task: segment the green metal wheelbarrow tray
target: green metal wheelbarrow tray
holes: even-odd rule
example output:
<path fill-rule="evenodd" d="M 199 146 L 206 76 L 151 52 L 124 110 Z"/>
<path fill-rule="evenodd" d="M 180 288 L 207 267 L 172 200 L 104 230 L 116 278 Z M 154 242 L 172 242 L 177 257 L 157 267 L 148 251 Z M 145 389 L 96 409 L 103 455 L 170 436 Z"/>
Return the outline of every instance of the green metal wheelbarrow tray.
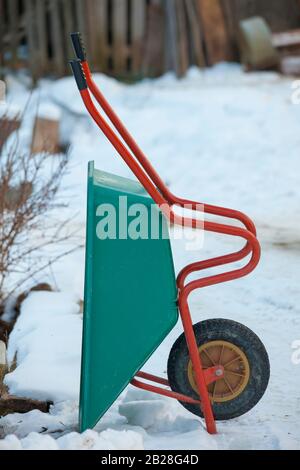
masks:
<path fill-rule="evenodd" d="M 216 420 L 227 420 L 240 416 L 254 407 L 262 397 L 268 385 L 270 371 L 268 356 L 262 343 L 252 331 L 237 322 L 222 319 L 203 321 L 193 326 L 188 301 L 190 294 L 197 289 L 241 278 L 252 272 L 259 263 L 261 251 L 253 222 L 245 215 L 237 211 L 194 202 L 176 197 L 168 189 L 100 91 L 93 80 L 79 33 L 73 33 L 72 40 L 77 59 L 70 63 L 83 101 L 91 116 L 136 177 L 139 183 L 95 170 L 92 162 L 89 166 L 85 298 L 80 407 L 80 430 L 92 429 L 130 383 L 136 387 L 176 399 L 189 411 L 205 419 L 207 431 L 212 434 L 216 433 Z M 244 239 L 246 243 L 240 251 L 188 265 L 175 277 L 170 240 L 162 234 L 170 224 L 199 229 L 199 219 L 176 215 L 174 207 L 188 208 L 210 214 L 236 220 L 243 226 L 235 226 L 205 221 L 202 226 L 205 231 Z M 124 200 L 129 208 L 138 204 L 151 210 L 156 209 L 163 228 L 158 237 L 152 237 L 152 223 L 150 218 L 147 236 L 131 238 L 122 233 L 124 210 L 119 206 Z M 142 368 L 177 323 L 180 314 L 184 331 L 171 350 L 168 364 L 168 380 L 141 372 Z M 248 261 L 245 267 L 187 282 L 192 273 L 237 262 L 246 257 Z M 99 228 L 107 208 L 114 208 L 116 229 L 114 236 L 99 236 Z M 92 94 L 120 135 L 118 136 L 98 111 L 90 95 Z"/>

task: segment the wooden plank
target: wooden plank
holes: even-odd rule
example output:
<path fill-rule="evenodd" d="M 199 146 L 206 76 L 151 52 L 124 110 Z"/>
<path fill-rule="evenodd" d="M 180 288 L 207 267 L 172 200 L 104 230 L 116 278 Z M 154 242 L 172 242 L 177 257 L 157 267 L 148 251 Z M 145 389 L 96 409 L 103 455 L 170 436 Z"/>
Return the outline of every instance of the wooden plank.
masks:
<path fill-rule="evenodd" d="M 43 75 L 48 72 L 48 49 L 47 26 L 46 22 L 47 6 L 47 0 L 38 0 L 36 3 L 36 11 L 35 13 L 36 17 L 37 37 L 38 49 L 37 53 L 39 58 L 38 64 L 39 68 L 39 74 Z"/>
<path fill-rule="evenodd" d="M 36 81 L 39 75 L 38 66 L 39 62 L 39 58 L 38 47 L 36 43 L 36 19 L 35 12 L 36 14 L 35 4 L 35 0 L 27 0 L 25 4 L 26 29 L 26 33 L 28 48 L 29 66 L 34 83 Z"/>
<path fill-rule="evenodd" d="M 18 58 L 18 45 L 19 47 L 18 40 L 18 5 L 17 0 L 10 0 L 7 2 L 8 12 L 8 16 L 10 36 L 10 45 L 9 49 L 11 54 L 11 66 L 15 69 L 17 68 Z"/>
<path fill-rule="evenodd" d="M 239 22 L 237 14 L 237 0 L 222 0 L 221 4 L 224 16 L 226 28 L 228 36 L 228 40 L 230 51 L 230 56 L 231 54 L 230 60 L 234 61 L 238 61 L 239 57 L 239 50 L 237 40 L 238 26 Z"/>
<path fill-rule="evenodd" d="M 64 0 L 62 3 L 64 28 L 65 48 L 65 49 L 67 57 L 69 58 L 73 57 L 73 53 L 74 55 L 72 44 L 70 38 L 70 34 L 76 30 L 77 30 L 77 25 L 75 25 L 74 14 L 74 7 L 73 0 Z"/>
<path fill-rule="evenodd" d="M 53 52 L 53 72 L 58 76 L 63 76 L 66 70 L 66 58 L 63 51 L 63 42 L 64 40 L 62 32 L 62 25 L 60 20 L 61 16 L 60 9 L 60 0 L 49 0 L 50 23 L 51 35 L 51 40 Z"/>
<path fill-rule="evenodd" d="M 142 69 L 143 71 L 143 75 L 149 77 L 156 77 L 162 75 L 166 69 L 165 64 L 165 40 L 166 14 L 160 0 L 156 0 L 154 3 L 153 1 L 148 5 L 147 12 L 146 30 Z"/>
<path fill-rule="evenodd" d="M 179 66 L 176 74 L 180 77 L 184 76 L 189 66 L 189 54 L 188 37 L 187 28 L 186 15 L 183 0 L 176 0 L 175 4 L 177 19 L 177 38 L 179 62 Z"/>
<path fill-rule="evenodd" d="M 167 21 L 166 30 L 166 70 L 175 70 L 177 74 L 179 67 L 179 60 L 177 50 L 177 21 L 175 0 L 166 0 L 166 17 Z"/>
<path fill-rule="evenodd" d="M 18 21 L 18 40 L 19 44 L 25 44 L 26 42 L 26 19 L 24 10 L 23 8 L 22 14 L 20 11 L 20 15 Z"/>
<path fill-rule="evenodd" d="M 231 55 L 230 50 L 229 38 L 226 27 L 224 15 L 221 6 L 220 0 L 197 0 L 198 10 L 201 19 L 207 54 L 209 66 L 222 61 L 230 60 Z"/>
<path fill-rule="evenodd" d="M 187 17 L 184 2 L 181 0 L 166 0 L 166 16 L 167 20 L 166 35 L 167 33 L 166 42 L 166 49 L 167 53 L 166 60 L 166 65 L 168 69 L 175 70 L 178 77 L 182 77 L 186 72 L 190 64 L 189 57 L 189 47 L 187 25 Z"/>
<path fill-rule="evenodd" d="M 205 58 L 202 41 L 203 40 L 201 32 L 201 25 L 198 17 L 197 16 L 196 6 L 194 0 L 185 0 L 185 5 L 187 13 L 187 16 L 191 38 L 191 47 L 193 58 L 193 63 L 200 67 L 205 67 L 206 63 Z"/>
<path fill-rule="evenodd" d="M 4 36 L 5 32 L 4 17 L 4 0 L 0 0 L 0 75 L 0 79 L 3 79 L 4 72 L 1 69 L 4 65 L 4 57 L 5 53 L 4 44 Z"/>
<path fill-rule="evenodd" d="M 77 23 L 77 28 L 81 33 L 85 38 L 87 32 L 86 17 L 86 1 L 84 0 L 75 0 L 76 15 Z"/>
<path fill-rule="evenodd" d="M 131 21 L 131 25 L 132 43 L 131 47 L 132 65 L 132 72 L 135 74 L 139 74 L 141 71 L 143 48 L 143 42 L 145 37 L 146 23 L 146 0 L 132 0 Z"/>
<path fill-rule="evenodd" d="M 87 31 L 86 38 L 88 47 L 88 51 L 91 57 L 91 63 L 95 71 L 107 72 L 108 44 L 108 20 L 107 16 L 108 0 L 88 0 L 86 3 L 86 11 Z"/>
<path fill-rule="evenodd" d="M 222 0 L 222 7 L 224 14 L 225 20 L 227 24 L 228 28 L 231 33 L 235 33 L 236 32 L 236 28 L 238 21 L 236 16 L 237 14 L 236 4 L 234 0 Z"/>
<path fill-rule="evenodd" d="M 298 30 L 293 30 L 285 32 L 279 33 L 274 33 L 272 38 L 272 42 L 274 46 L 274 47 L 281 48 L 287 47 L 298 46 L 300 45 L 300 29 L 296 29 Z"/>
<path fill-rule="evenodd" d="M 127 33 L 127 3 L 123 0 L 113 0 L 113 67 L 115 75 L 122 75 L 126 71 L 127 59 L 127 49 L 126 45 Z"/>
<path fill-rule="evenodd" d="M 19 129 L 20 125 L 20 121 L 18 117 L 9 119 L 11 118 L 4 116 L 0 118 L 1 135 L 0 138 L 0 151 L 7 140 L 12 133 Z"/>
<path fill-rule="evenodd" d="M 59 144 L 60 140 L 59 125 L 59 121 L 55 120 L 48 119 L 41 117 L 37 117 L 35 123 L 33 134 L 31 149 L 31 153 L 34 155 L 36 154 L 43 153 L 56 154 L 60 152 L 60 146 Z"/>

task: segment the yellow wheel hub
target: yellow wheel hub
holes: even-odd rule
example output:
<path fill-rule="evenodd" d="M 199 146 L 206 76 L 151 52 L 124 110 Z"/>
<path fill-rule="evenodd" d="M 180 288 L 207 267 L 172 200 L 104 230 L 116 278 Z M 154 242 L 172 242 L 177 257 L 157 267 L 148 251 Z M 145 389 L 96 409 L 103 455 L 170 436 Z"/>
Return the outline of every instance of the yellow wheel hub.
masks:
<path fill-rule="evenodd" d="M 235 399 L 244 391 L 248 384 L 250 376 L 250 367 L 247 357 L 241 349 L 233 344 L 225 341 L 213 341 L 203 345 L 199 349 L 203 369 L 207 369 L 219 365 L 224 366 L 224 377 L 209 385 L 208 389 L 212 402 L 219 403 L 223 403 Z M 194 391 L 198 393 L 198 388 L 196 384 L 193 367 L 190 360 L 188 367 L 188 379 Z"/>

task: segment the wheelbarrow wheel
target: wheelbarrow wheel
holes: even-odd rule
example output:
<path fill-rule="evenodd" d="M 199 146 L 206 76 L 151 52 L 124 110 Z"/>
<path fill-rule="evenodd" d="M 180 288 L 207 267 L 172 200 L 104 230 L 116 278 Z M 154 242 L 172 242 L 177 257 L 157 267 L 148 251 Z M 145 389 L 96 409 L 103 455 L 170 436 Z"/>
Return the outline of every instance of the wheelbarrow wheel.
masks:
<path fill-rule="evenodd" d="M 221 319 L 215 319 L 198 323 L 194 327 L 195 334 L 204 370 L 217 365 L 223 365 L 225 372 L 225 377 L 208 386 L 209 394 L 212 402 L 214 415 L 216 420 L 229 420 L 240 416 L 251 410 L 262 398 L 267 388 L 270 376 L 270 365 L 268 355 L 264 346 L 256 334 L 243 325 L 233 321 Z M 178 338 L 171 351 L 168 363 L 168 377 L 170 386 L 173 391 L 195 398 L 199 398 L 192 364 L 190 360 L 186 339 L 184 334 Z M 193 414 L 203 417 L 200 406 L 180 402 L 184 407 Z"/>

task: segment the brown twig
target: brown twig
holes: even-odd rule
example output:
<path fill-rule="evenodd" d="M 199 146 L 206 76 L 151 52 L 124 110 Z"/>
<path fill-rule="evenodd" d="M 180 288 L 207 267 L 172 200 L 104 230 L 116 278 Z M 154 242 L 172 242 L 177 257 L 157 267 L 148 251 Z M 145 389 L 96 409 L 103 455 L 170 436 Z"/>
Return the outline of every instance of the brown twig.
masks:
<path fill-rule="evenodd" d="M 35 155 L 20 150 L 18 131 L 15 132 L 14 140 L 0 148 L 0 304 L 4 304 L 6 300 L 28 281 L 60 259 L 78 249 L 82 244 L 74 243 L 78 231 L 68 229 L 74 216 L 59 222 L 50 217 L 51 223 L 44 224 L 53 209 L 65 207 L 57 198 L 62 179 L 66 172 L 68 161 L 68 155 L 62 154 L 54 157 L 46 153 Z M 51 255 L 45 253 L 46 249 L 56 246 L 57 250 Z M 71 243 L 72 248 L 62 250 L 62 244 Z M 0 140 L 5 137 L 5 129 L 0 128 Z M 12 274 L 19 277 L 13 280 Z M 25 119 L 23 114 L 20 119 Z"/>

